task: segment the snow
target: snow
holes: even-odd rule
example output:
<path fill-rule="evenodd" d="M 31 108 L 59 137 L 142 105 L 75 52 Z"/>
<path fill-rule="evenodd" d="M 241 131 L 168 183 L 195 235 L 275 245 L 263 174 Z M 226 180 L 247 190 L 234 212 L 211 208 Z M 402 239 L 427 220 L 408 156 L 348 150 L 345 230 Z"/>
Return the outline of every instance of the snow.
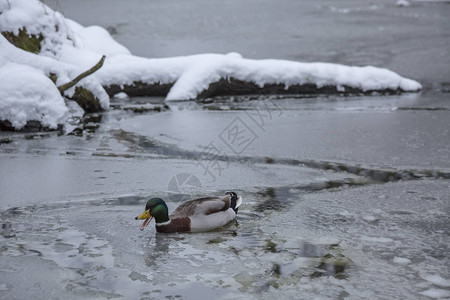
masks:
<path fill-rule="evenodd" d="M 63 45 L 59 54 L 59 60 L 72 64 L 77 65 L 84 69 L 88 69 L 97 63 L 101 59 L 102 55 L 109 57 L 120 54 L 128 55 L 132 54 L 125 47 L 115 41 L 105 29 L 99 26 L 94 26 L 84 27 L 71 19 L 65 19 L 67 26 L 71 29 L 74 34 L 74 44 L 66 43 Z"/>
<path fill-rule="evenodd" d="M 37 55 L 23 51 L 11 45 L 4 37 L 0 35 L 0 69 L 9 63 L 15 63 L 15 68 L 19 68 L 18 64 L 22 64 L 33 69 L 32 75 L 22 77 L 16 75 L 21 81 L 32 80 L 30 90 L 39 86 L 43 77 L 53 73 L 57 75 L 57 86 L 66 83 L 98 62 L 103 54 L 107 57 L 101 69 L 83 80 L 77 85 L 89 89 L 100 101 L 102 108 L 107 109 L 109 105 L 109 98 L 104 89 L 105 86 L 118 85 L 132 85 L 139 81 L 145 84 L 173 84 L 165 100 L 193 100 L 211 84 L 220 80 L 232 78 L 247 82 L 251 82 L 262 88 L 265 84 L 281 84 L 287 88 L 292 85 L 315 84 L 318 88 L 326 86 L 334 86 L 341 92 L 347 87 L 357 88 L 363 91 L 384 90 L 388 89 L 412 92 L 420 90 L 422 86 L 418 82 L 403 77 L 389 70 L 370 66 L 361 67 L 324 63 L 305 63 L 276 59 L 257 60 L 243 58 L 239 53 L 219 54 L 205 54 L 155 59 L 134 56 L 123 46 L 115 41 L 105 29 L 99 26 L 84 27 L 76 22 L 66 18 L 37 0 L 0 0 L 0 27 L 2 31 L 9 31 L 17 34 L 21 28 L 26 27 L 28 34 L 42 35 L 41 52 Z M 54 103 L 56 95 L 48 101 L 42 101 L 56 89 L 50 91 L 35 89 L 36 97 L 21 102 L 16 109 L 16 114 L 2 112 L 3 118 L 7 118 L 19 128 L 24 125 L 23 121 L 37 116 L 36 109 L 46 116 L 39 119 L 53 125 L 61 120 L 59 114 L 47 114 L 53 108 L 45 106 Z M 0 100 L 2 107 L 10 106 L 12 97 L 26 96 L 24 94 L 16 94 Z M 75 86 L 65 92 L 65 96 L 71 97 L 75 91 Z M 2 72 L 11 72 L 10 66 Z M 25 108 L 24 103 L 31 105 L 30 109 Z M 14 86 L 8 83 L 9 89 Z M 60 111 L 59 105 L 56 111 Z"/>
<path fill-rule="evenodd" d="M 50 23 L 51 17 L 45 14 L 43 5 L 37 5 L 36 2 L 29 6 L 29 0 L 20 0 L 8 1 L 4 0 L 0 2 L 0 10 L 3 12 L 0 20 L 0 26 L 3 31 L 11 31 L 17 34 L 20 28 L 26 27 L 29 34 L 39 34 L 41 27 Z"/>
<path fill-rule="evenodd" d="M 52 81 L 40 71 L 29 66 L 12 63 L 7 63 L 0 68 L 0 80 L 2 84 L 0 91 L 0 119 L 10 120 L 13 126 L 18 129 L 26 125 L 27 121 L 34 120 L 40 121 L 42 125 L 54 128 L 60 123 L 68 110 L 65 105 L 64 100 L 59 91 Z"/>
<path fill-rule="evenodd" d="M 58 57 L 62 50 L 70 45 L 74 46 L 73 41 L 78 40 L 80 44 L 83 38 L 76 38 L 62 15 L 53 11 L 38 1 L 20 0 L 8 1 L 0 0 L 0 27 L 2 31 L 10 31 L 17 34 L 20 28 L 26 26 L 28 34 L 42 34 L 44 39 L 41 43 L 41 51 L 38 55 L 19 49 L 8 42 L 4 36 L 0 34 L 0 72 L 2 80 L 2 85 L 0 101 L 0 119 L 9 120 L 16 129 L 22 128 L 30 120 L 40 121 L 45 127 L 56 128 L 58 124 L 64 124 L 66 119 L 71 116 L 66 113 L 70 110 L 66 107 L 63 98 L 56 87 L 68 82 L 87 69 L 80 64 L 73 64 L 61 62 Z M 109 105 L 109 98 L 104 89 L 95 77 L 87 77 L 77 84 L 90 90 L 99 100 L 102 108 L 107 109 Z M 51 73 L 56 74 L 57 78 L 56 86 L 48 77 Z M 75 87 L 65 91 L 65 95 L 69 97 L 73 96 Z M 87 43 L 91 48 L 93 43 Z M 88 33 L 88 37 L 93 35 Z"/>
<path fill-rule="evenodd" d="M 12 32 L 17 35 L 20 29 L 24 27 L 27 29 L 27 33 L 37 35 L 42 34 L 43 40 L 41 43 L 41 53 L 44 55 L 52 56 L 59 52 L 60 48 L 64 42 L 70 42 L 73 38 L 73 34 L 66 25 L 64 17 L 59 13 L 54 11 L 42 3 L 36 0 L 8 0 L 0 0 L 0 8 L 2 12 L 0 16 L 0 27 L 2 31 L 7 31 Z"/>
<path fill-rule="evenodd" d="M 108 56 L 119 54 L 127 54 L 131 55 L 128 49 L 117 42 L 112 38 L 108 31 L 103 28 L 99 26 L 94 26 L 84 27 L 76 22 L 70 19 L 66 19 L 66 23 L 75 33 L 76 38 L 78 39 L 77 43 L 79 48 L 83 48 L 94 52 Z"/>
<path fill-rule="evenodd" d="M 0 34 L 0 69 L 5 64 L 9 62 L 26 65 L 42 71 L 43 74 L 48 75 L 51 73 L 57 74 L 57 86 L 68 82 L 74 78 L 85 70 L 75 65 L 64 63 L 52 58 L 34 54 L 20 49 L 11 44 Z M 99 99 L 102 106 L 105 109 L 109 107 L 109 98 L 103 88 L 95 77 L 87 77 L 78 84 L 87 88 Z M 74 88 L 67 90 L 65 94 L 70 97 L 74 92 Z"/>

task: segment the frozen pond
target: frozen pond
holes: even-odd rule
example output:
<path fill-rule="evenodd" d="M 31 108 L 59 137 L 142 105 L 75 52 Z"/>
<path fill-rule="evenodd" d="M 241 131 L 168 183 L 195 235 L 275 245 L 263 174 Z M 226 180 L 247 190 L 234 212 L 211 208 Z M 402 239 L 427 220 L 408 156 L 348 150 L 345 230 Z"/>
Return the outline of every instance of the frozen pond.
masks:
<path fill-rule="evenodd" d="M 422 82 L 426 88 L 422 93 L 390 96 L 339 97 L 329 96 L 305 98 L 268 96 L 226 97 L 195 102 L 164 103 L 158 98 L 112 99 L 112 109 L 103 114 L 87 116 L 68 136 L 55 133 L 0 133 L 0 298 L 5 299 L 97 299 L 114 298 L 137 299 L 363 299 L 421 299 L 450 297 L 449 257 L 450 231 L 450 175 L 449 26 L 450 4 L 412 1 L 410 7 L 397 7 L 394 1 L 379 1 L 375 6 L 363 1 L 116 1 L 63 1 L 56 2 L 66 16 L 86 25 L 99 24 L 115 32 L 115 38 L 137 55 L 158 57 L 209 52 L 238 51 L 247 57 L 321 61 L 386 67 Z M 245 199 L 235 222 L 220 230 L 197 234 L 156 234 L 153 225 L 142 232 L 133 217 L 142 212 L 145 201 L 152 195 L 166 199 L 171 210 L 182 200 L 205 194 L 221 195 L 232 189 Z"/>

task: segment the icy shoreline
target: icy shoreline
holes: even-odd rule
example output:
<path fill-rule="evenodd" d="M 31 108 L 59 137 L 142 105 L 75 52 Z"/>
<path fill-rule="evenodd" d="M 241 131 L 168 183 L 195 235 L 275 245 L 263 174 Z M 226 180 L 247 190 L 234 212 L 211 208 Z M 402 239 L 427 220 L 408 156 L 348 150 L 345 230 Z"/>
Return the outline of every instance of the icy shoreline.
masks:
<path fill-rule="evenodd" d="M 369 66 L 362 67 L 325 63 L 304 63 L 292 61 L 269 59 L 263 60 L 245 59 L 239 53 L 219 54 L 205 54 L 155 59 L 133 56 L 126 48 L 115 41 L 106 30 L 98 26 L 85 27 L 61 15 L 37 0 L 33 1 L 18 0 L 10 1 L 0 0 L 0 31 L 18 35 L 21 28 L 26 28 L 27 34 L 42 37 L 39 54 L 27 52 L 11 45 L 5 37 L 0 36 L 0 71 L 2 86 L 2 96 L 0 100 L 0 120 L 9 121 L 17 131 L 24 127 L 30 121 L 37 121 L 50 128 L 56 128 L 71 116 L 64 98 L 73 96 L 76 87 L 70 89 L 62 95 L 56 88 L 38 88 L 50 82 L 49 77 L 53 74 L 57 75 L 55 85 L 65 83 L 96 63 L 104 54 L 108 57 L 99 71 L 81 81 L 77 86 L 86 88 L 97 98 L 102 109 L 109 109 L 109 96 L 119 92 L 125 92 L 131 95 L 164 96 L 166 101 L 177 100 L 192 100 L 202 96 L 269 93 L 279 94 L 356 93 L 381 92 L 385 93 L 414 92 L 422 89 L 421 84 L 414 80 L 405 78 L 390 70 Z M 4 75 L 14 73 L 14 78 Z M 24 68 L 28 68 L 29 72 L 23 72 Z"/>

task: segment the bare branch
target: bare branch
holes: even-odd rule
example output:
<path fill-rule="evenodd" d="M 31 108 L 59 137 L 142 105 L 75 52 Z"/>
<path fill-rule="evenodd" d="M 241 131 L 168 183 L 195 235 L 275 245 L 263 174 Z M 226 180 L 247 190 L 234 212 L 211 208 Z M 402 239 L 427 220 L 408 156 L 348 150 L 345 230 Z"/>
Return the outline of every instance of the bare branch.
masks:
<path fill-rule="evenodd" d="M 78 83 L 79 81 L 95 72 L 102 67 L 103 64 L 106 57 L 104 54 L 101 59 L 98 63 L 88 70 L 82 73 L 75 78 L 71 81 L 58 87 L 59 90 L 62 95 L 64 91 L 72 87 Z"/>

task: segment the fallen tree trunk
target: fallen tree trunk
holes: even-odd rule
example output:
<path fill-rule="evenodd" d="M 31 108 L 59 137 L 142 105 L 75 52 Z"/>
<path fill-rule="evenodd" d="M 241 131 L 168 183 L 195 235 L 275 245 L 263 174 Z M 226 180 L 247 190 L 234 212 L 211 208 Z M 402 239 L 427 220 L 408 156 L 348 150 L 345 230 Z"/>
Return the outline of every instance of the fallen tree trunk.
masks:
<path fill-rule="evenodd" d="M 126 85 L 122 86 L 118 85 L 114 85 L 103 87 L 110 97 L 121 92 L 125 92 L 128 96 L 137 97 L 141 96 L 158 97 L 164 97 L 168 94 L 174 83 L 162 84 L 158 83 L 150 84 L 143 83 L 139 81 L 134 83 L 133 85 Z"/>
<path fill-rule="evenodd" d="M 228 79 L 222 79 L 209 85 L 207 89 L 201 92 L 197 97 L 198 99 L 211 98 L 218 96 L 258 95 L 297 95 L 301 96 L 316 95 L 369 95 L 374 93 L 391 95 L 403 93 L 400 89 L 370 90 L 365 90 L 347 86 L 341 88 L 331 85 L 319 87 L 315 84 L 308 83 L 304 84 L 291 85 L 287 87 L 283 84 L 266 84 L 262 87 L 252 82 L 248 82 L 232 78 Z M 166 97 L 174 83 L 163 84 L 157 83 L 149 84 L 137 82 L 131 85 L 113 85 L 104 87 L 107 93 L 112 96 L 120 92 L 123 92 L 130 96 L 153 96 Z"/>

